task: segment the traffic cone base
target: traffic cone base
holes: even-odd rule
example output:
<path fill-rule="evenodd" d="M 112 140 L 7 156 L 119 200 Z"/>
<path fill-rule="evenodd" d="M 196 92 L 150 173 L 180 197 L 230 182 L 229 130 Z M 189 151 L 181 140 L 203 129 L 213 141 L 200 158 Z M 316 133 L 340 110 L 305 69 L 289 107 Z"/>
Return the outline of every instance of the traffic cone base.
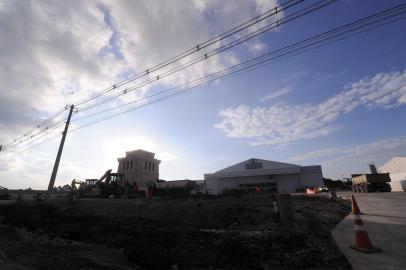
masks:
<path fill-rule="evenodd" d="M 378 253 L 382 252 L 382 249 L 375 247 L 365 248 L 361 248 L 354 246 L 356 245 L 351 245 L 350 248 L 351 248 L 358 251 L 366 253 Z"/>
<path fill-rule="evenodd" d="M 355 241 L 355 245 L 351 245 L 350 248 L 351 248 L 358 251 L 366 253 L 376 253 L 381 252 L 383 251 L 379 248 L 373 246 L 366 230 L 359 214 L 355 214 L 354 217 L 354 221 Z"/>

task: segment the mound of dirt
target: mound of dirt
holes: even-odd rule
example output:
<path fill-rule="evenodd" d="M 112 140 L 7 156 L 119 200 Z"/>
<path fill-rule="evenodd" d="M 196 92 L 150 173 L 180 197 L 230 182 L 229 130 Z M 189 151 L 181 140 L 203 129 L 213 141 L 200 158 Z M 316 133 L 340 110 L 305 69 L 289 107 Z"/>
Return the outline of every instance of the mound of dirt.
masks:
<path fill-rule="evenodd" d="M 94 269 L 117 270 L 124 270 L 137 269 L 136 264 L 129 262 L 121 252 L 108 249 L 102 246 L 87 244 L 69 240 L 56 238 L 51 239 L 44 235 L 38 235 L 30 232 L 25 229 L 18 229 L 4 225 L 0 225 L 0 269 L 4 270 L 21 269 L 42 269 L 47 270 L 62 269 Z"/>

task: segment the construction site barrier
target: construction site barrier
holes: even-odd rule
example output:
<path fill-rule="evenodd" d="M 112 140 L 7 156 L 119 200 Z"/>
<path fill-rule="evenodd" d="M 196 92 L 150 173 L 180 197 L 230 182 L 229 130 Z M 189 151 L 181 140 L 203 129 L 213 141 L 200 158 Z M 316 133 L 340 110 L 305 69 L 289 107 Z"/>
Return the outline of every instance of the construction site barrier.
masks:
<path fill-rule="evenodd" d="M 317 194 L 318 192 L 318 188 L 314 187 L 316 188 L 307 188 L 306 191 L 307 194 Z"/>

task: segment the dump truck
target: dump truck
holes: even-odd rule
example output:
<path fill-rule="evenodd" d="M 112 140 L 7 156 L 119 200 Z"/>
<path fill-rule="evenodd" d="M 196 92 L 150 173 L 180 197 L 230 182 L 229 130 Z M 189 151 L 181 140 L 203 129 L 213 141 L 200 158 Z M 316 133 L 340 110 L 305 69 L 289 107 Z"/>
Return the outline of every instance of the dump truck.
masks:
<path fill-rule="evenodd" d="M 353 174 L 352 177 L 352 188 L 353 192 L 389 192 L 391 191 L 391 187 L 389 183 L 391 181 L 390 178 L 389 173 L 378 173 L 374 174 Z"/>
<path fill-rule="evenodd" d="M 352 174 L 352 188 L 353 192 L 391 192 L 391 187 L 389 183 L 391 181 L 389 173 L 378 173 L 374 163 L 372 161 L 369 165 L 370 173 L 368 174 Z"/>
<path fill-rule="evenodd" d="M 147 184 L 147 193 L 153 196 L 168 197 L 182 197 L 190 195 L 192 191 L 196 189 L 196 182 L 191 180 L 186 179 L 186 180 L 169 181 L 161 180 L 156 180 L 155 182 L 151 182 Z"/>

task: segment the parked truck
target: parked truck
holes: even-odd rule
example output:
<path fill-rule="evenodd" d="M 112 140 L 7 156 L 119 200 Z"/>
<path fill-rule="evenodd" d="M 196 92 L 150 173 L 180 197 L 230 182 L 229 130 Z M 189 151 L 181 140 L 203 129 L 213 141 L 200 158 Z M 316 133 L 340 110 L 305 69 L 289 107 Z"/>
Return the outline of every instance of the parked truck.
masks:
<path fill-rule="evenodd" d="M 188 196 L 193 193 L 197 186 L 195 181 L 186 179 L 184 180 L 168 181 L 162 180 L 158 180 L 151 182 L 147 184 L 147 194 L 150 194 L 151 196 L 168 197 L 183 197 Z"/>
<path fill-rule="evenodd" d="M 370 174 L 352 174 L 352 188 L 353 192 L 391 192 L 391 187 L 389 183 L 391 181 L 389 173 L 378 173 L 376 169 L 374 164 L 369 165 L 371 172 Z"/>
<path fill-rule="evenodd" d="M 389 173 L 381 173 L 379 174 L 363 174 L 357 175 L 359 174 L 352 175 L 352 188 L 354 192 L 390 192 L 391 190 L 390 183 L 389 185 L 390 180 Z"/>

